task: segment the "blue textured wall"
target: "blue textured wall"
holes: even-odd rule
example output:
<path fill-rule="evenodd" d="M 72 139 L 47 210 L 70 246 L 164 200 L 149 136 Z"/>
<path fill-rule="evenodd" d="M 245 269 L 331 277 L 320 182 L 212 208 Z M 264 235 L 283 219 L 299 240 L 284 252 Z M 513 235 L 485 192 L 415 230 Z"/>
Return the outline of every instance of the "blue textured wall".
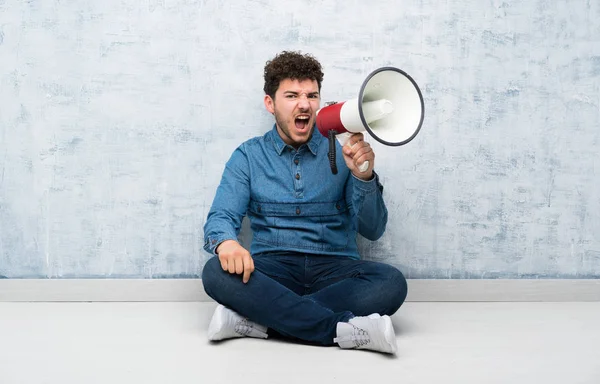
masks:
<path fill-rule="evenodd" d="M 202 250 L 202 227 L 224 165 L 232 150 L 242 141 L 270 129 L 271 118 L 262 105 L 262 70 L 265 61 L 283 48 L 310 51 L 325 65 L 324 101 L 354 98 L 364 77 L 375 68 L 389 64 L 404 69 L 420 84 L 426 101 L 426 119 L 421 134 L 406 147 L 389 148 L 372 141 L 391 216 L 387 234 L 376 244 L 360 240 L 364 256 L 398 265 L 412 278 L 471 278 L 600 277 L 600 4 L 596 1 L 481 1 L 477 0 L 421 1 L 223 1 L 164 0 L 44 1 L 0 0 L 0 275 L 8 277 L 197 277 L 207 256 Z"/>

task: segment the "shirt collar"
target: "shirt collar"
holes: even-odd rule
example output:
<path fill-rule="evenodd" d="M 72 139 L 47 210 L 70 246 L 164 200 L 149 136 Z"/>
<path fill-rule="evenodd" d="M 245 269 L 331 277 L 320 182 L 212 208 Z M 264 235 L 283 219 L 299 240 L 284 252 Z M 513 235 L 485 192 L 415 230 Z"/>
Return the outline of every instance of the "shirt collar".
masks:
<path fill-rule="evenodd" d="M 290 147 L 289 145 L 285 143 L 278 133 L 276 124 L 274 124 L 272 129 L 270 133 L 276 151 L 278 155 L 282 154 L 285 148 Z M 319 144 L 318 140 L 322 137 L 315 126 L 311 138 L 307 144 L 306 144 L 312 154 L 316 156 L 317 155 L 317 151 Z"/>

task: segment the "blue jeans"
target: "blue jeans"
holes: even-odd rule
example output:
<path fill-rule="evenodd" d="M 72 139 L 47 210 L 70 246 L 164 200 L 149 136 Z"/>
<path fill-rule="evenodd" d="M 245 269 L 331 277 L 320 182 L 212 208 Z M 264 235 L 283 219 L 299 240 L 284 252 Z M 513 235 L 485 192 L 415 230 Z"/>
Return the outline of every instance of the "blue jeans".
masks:
<path fill-rule="evenodd" d="M 397 269 L 387 264 L 336 257 L 293 254 L 291 255 L 270 255 L 254 257 L 255 270 L 247 284 L 243 284 L 241 275 L 231 274 L 223 270 L 217 257 L 210 258 L 202 271 L 202 280 L 206 293 L 217 302 L 232 309 L 250 320 L 269 328 L 269 334 L 276 333 L 284 337 L 320 345 L 333 345 L 337 322 L 346 322 L 354 316 L 366 316 L 373 313 L 384 315 L 393 315 L 399 308 L 407 296 L 407 284 L 403 274 Z"/>

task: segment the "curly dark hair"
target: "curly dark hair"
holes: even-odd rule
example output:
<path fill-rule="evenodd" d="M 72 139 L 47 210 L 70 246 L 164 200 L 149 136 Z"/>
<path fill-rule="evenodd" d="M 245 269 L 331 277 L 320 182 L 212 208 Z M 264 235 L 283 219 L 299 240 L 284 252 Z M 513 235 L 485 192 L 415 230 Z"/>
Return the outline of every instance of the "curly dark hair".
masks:
<path fill-rule="evenodd" d="M 299 80 L 317 80 L 319 92 L 323 78 L 323 74 L 321 65 L 311 54 L 303 54 L 299 52 L 287 51 L 283 51 L 275 56 L 272 60 L 267 61 L 264 70 L 264 92 L 273 99 L 281 81 L 286 79 Z"/>

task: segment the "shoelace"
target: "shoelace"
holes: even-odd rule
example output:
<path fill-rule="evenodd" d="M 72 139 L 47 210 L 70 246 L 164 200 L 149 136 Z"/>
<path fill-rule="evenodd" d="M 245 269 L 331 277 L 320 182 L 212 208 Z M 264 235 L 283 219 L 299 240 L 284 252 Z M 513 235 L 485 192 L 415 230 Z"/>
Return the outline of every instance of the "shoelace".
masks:
<path fill-rule="evenodd" d="M 240 320 L 235 324 L 234 331 L 239 334 L 243 336 L 247 336 L 252 330 L 253 329 L 253 325 L 249 323 L 247 319 L 244 319 Z"/>
<path fill-rule="evenodd" d="M 368 332 L 361 328 L 359 328 L 353 325 L 353 330 L 352 334 L 339 338 L 335 338 L 334 341 L 338 343 L 341 342 L 352 341 L 356 348 L 369 344 L 371 340 L 369 336 Z"/>
<path fill-rule="evenodd" d="M 354 331 L 352 337 L 353 342 L 354 341 L 355 345 L 357 348 L 365 345 L 369 343 L 370 342 L 370 338 L 367 332 L 363 329 L 356 327 L 354 327 Z"/>

